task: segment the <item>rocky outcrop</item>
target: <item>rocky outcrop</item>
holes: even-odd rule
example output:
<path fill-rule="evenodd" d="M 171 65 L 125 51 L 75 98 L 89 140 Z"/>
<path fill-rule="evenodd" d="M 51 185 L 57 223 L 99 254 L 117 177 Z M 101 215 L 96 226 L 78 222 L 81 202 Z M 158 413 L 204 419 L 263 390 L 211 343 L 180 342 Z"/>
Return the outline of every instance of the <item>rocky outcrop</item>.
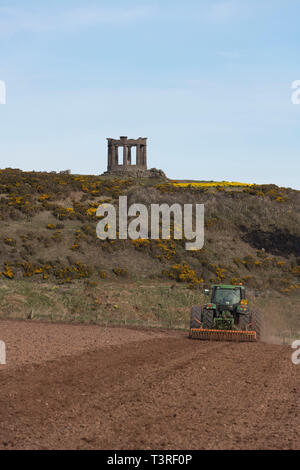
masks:
<path fill-rule="evenodd" d="M 118 169 L 116 169 L 104 172 L 101 176 L 109 176 L 126 177 L 141 178 L 145 177 L 152 178 L 159 178 L 168 179 L 163 171 L 164 170 L 153 168 L 149 169 L 149 170 L 137 168 L 138 167 L 130 166 L 132 167 L 127 167 L 127 169 L 122 168 Z"/>

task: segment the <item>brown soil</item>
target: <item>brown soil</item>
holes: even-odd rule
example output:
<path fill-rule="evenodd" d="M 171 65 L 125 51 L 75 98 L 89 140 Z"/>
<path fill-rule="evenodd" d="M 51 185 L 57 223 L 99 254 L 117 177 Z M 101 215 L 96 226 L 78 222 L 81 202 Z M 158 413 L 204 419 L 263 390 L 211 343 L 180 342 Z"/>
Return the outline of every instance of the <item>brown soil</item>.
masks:
<path fill-rule="evenodd" d="M 292 365 L 290 347 L 258 343 L 220 343 L 191 340 L 182 332 L 139 331 L 131 329 L 47 324 L 28 322 L 0 321 L 0 339 L 6 341 L 8 364 L 0 366 L 0 449 L 260 449 L 296 449 L 300 447 L 299 366 Z"/>

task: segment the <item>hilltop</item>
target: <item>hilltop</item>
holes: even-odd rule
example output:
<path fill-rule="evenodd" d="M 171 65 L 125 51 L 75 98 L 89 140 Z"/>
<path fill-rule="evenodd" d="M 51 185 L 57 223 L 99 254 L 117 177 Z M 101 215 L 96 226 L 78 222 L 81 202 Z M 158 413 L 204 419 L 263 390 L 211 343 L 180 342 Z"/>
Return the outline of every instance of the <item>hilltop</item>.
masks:
<path fill-rule="evenodd" d="M 300 282 L 300 192 L 289 188 L 280 188 L 275 185 L 259 185 L 227 182 L 175 181 L 152 178 L 121 178 L 87 175 L 74 175 L 67 173 L 23 172 L 17 169 L 0 170 L 0 213 L 1 221 L 0 246 L 0 269 L 2 282 L 24 281 L 38 285 L 72 286 L 82 282 L 90 288 L 100 289 L 109 284 L 146 282 L 169 283 L 198 290 L 215 282 L 237 283 L 242 282 L 255 294 L 267 293 L 298 298 Z M 205 205 L 205 244 L 201 251 L 185 251 L 184 240 L 118 240 L 102 241 L 97 238 L 95 229 L 98 220 L 95 214 L 99 204 L 105 202 L 118 204 L 119 195 L 128 195 L 128 204 L 134 203 L 196 203 Z"/>

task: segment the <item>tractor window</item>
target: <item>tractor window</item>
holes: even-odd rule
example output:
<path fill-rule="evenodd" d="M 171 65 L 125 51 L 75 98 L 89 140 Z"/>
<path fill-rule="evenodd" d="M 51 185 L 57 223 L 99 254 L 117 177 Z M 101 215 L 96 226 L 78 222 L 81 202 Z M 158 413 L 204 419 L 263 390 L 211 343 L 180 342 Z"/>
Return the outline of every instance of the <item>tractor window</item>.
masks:
<path fill-rule="evenodd" d="M 213 295 L 212 302 L 218 304 L 236 304 L 240 302 L 241 298 L 240 289 L 216 289 Z"/>

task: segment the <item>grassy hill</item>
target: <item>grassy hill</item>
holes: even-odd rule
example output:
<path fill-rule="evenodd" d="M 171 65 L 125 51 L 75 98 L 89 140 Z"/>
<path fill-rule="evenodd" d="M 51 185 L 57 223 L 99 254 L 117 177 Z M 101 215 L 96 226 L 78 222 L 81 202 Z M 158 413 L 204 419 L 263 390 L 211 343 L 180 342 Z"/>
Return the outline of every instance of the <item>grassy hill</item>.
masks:
<path fill-rule="evenodd" d="M 180 289 L 185 299 L 177 302 L 187 312 L 195 296 L 200 296 L 204 287 L 214 282 L 245 283 L 254 299 L 266 296 L 271 299 L 278 296 L 280 305 L 296 305 L 299 299 L 300 271 L 300 191 L 269 185 L 260 185 L 190 181 L 175 181 L 148 179 L 122 179 L 97 176 L 31 172 L 24 172 L 14 169 L 0 170 L 0 267 L 3 292 L 10 288 L 15 296 L 24 296 L 27 311 L 30 303 L 23 291 L 33 292 L 56 288 L 56 299 L 65 289 L 72 292 L 85 290 L 92 299 L 94 292 L 115 289 L 116 293 L 141 285 L 167 286 L 166 289 Z M 100 241 L 96 236 L 95 228 L 98 221 L 95 215 L 99 203 L 108 202 L 118 205 L 119 195 L 128 195 L 128 205 L 134 203 L 203 203 L 205 207 L 205 244 L 202 250 L 193 252 L 185 251 L 185 240 L 122 240 Z M 10 304 L 3 300 L 1 306 L 3 314 L 12 315 L 8 308 Z M 289 307 L 290 317 L 297 319 L 297 308 Z M 177 324 L 186 325 L 186 313 Z M 50 296 L 47 309 L 52 309 Z M 99 300 L 99 309 L 103 308 L 103 302 Z M 142 321 L 144 307 L 140 307 Z M 115 316 L 118 308 L 112 307 Z M 149 298 L 145 305 L 152 304 Z M 133 301 L 127 300 L 132 307 Z M 111 305 L 121 304 L 117 301 Z"/>

